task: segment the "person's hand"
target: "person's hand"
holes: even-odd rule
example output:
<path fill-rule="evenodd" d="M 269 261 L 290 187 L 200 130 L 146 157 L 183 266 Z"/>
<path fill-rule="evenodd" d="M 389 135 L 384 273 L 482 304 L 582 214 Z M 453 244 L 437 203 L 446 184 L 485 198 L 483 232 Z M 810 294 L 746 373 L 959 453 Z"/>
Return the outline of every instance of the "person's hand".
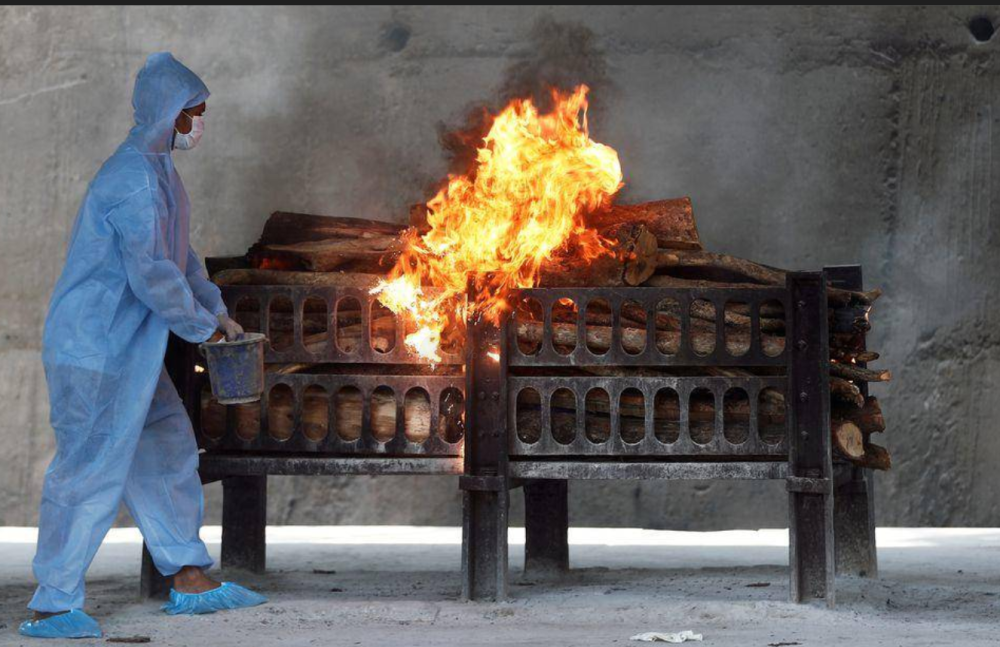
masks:
<path fill-rule="evenodd" d="M 219 326 L 219 330 L 224 334 L 227 341 L 234 341 L 240 339 L 244 333 L 243 328 L 235 321 L 225 314 L 218 315 Z"/>

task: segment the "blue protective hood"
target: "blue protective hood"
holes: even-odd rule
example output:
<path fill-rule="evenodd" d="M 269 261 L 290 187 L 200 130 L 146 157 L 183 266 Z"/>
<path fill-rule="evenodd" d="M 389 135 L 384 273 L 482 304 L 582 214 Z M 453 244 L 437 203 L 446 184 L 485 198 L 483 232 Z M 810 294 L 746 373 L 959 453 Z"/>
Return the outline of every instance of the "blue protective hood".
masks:
<path fill-rule="evenodd" d="M 149 56 L 136 78 L 132 100 L 135 124 L 129 135 L 129 142 L 141 151 L 155 153 L 168 153 L 171 147 L 175 122 L 181 111 L 206 101 L 210 93 L 203 81 L 193 72 L 178 61 L 169 52 L 161 52 Z"/>

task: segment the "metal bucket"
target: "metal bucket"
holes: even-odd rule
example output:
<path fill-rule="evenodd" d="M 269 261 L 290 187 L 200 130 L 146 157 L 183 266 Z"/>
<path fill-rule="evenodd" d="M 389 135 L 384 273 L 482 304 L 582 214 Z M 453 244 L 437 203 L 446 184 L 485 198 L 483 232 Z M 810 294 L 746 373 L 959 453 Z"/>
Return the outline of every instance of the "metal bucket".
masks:
<path fill-rule="evenodd" d="M 213 394 L 220 404 L 227 405 L 249 403 L 259 401 L 264 389 L 264 367 L 263 360 L 265 335 L 258 333 L 245 333 L 240 340 L 232 341 L 207 342 L 200 345 L 200 351 L 206 360 Z"/>

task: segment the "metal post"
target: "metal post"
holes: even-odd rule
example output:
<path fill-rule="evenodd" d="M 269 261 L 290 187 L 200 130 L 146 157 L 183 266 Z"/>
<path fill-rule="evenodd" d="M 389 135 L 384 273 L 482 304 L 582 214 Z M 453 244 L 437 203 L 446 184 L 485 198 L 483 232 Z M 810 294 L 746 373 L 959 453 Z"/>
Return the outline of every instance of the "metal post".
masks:
<path fill-rule="evenodd" d="M 539 575 L 558 574 L 569 569 L 568 529 L 568 480 L 532 479 L 524 482 L 525 518 L 525 527 L 526 535 L 524 571 L 526 575 Z"/>
<path fill-rule="evenodd" d="M 223 507 L 221 561 L 224 568 L 239 568 L 258 573 L 264 572 L 266 564 L 266 476 L 229 476 L 222 479 L 223 491 Z"/>
<path fill-rule="evenodd" d="M 833 477 L 830 434 L 829 357 L 826 285 L 825 274 L 813 272 L 788 273 L 787 283 L 791 305 L 790 334 L 786 338 L 790 344 L 788 380 L 789 416 L 789 474 L 787 485 L 789 491 L 791 598 L 794 603 L 823 598 L 831 608 L 835 602 L 835 577 Z"/>
<path fill-rule="evenodd" d="M 506 339 L 501 326 L 473 316 L 468 323 L 466 346 L 466 432 L 463 476 L 459 478 L 463 496 L 462 598 L 466 600 L 494 599 L 500 601 L 507 598 L 509 480 L 507 476 L 507 453 Z M 489 277 L 470 277 L 469 303 L 474 303 L 478 287 L 475 280 Z"/>
<path fill-rule="evenodd" d="M 845 474 L 843 479 L 837 479 L 834 496 L 835 502 L 835 511 L 834 515 L 837 573 L 863 577 L 876 578 L 878 573 L 874 510 L 874 471 L 851 465 L 845 465 L 840 468 Z M 832 286 L 853 290 L 863 290 L 862 268 L 858 265 L 825 267 L 828 280 Z M 866 398 L 868 394 L 868 383 L 859 383 L 859 387 Z"/>
<path fill-rule="evenodd" d="M 166 577 L 161 574 L 156 567 L 145 543 L 143 543 L 142 550 L 141 572 L 140 583 L 140 600 L 159 599 L 165 599 L 167 596 L 172 585 L 172 577 Z"/>

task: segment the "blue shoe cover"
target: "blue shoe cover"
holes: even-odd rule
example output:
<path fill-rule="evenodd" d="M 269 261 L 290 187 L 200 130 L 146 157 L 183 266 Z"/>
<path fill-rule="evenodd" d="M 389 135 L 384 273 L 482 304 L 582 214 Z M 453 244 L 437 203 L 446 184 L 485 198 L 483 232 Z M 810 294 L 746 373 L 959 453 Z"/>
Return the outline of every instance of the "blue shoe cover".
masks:
<path fill-rule="evenodd" d="M 44 638 L 61 638 L 65 639 L 82 638 L 102 638 L 102 633 L 98 622 L 81 610 L 76 609 L 69 612 L 38 620 L 29 620 L 22 623 L 19 629 L 20 634 L 27 637 Z"/>
<path fill-rule="evenodd" d="M 205 614 L 223 610 L 256 606 L 268 602 L 266 597 L 236 584 L 229 582 L 223 582 L 218 588 L 199 594 L 192 594 L 180 593 L 171 589 L 168 603 L 162 606 L 162 610 L 171 615 L 188 614 Z"/>

